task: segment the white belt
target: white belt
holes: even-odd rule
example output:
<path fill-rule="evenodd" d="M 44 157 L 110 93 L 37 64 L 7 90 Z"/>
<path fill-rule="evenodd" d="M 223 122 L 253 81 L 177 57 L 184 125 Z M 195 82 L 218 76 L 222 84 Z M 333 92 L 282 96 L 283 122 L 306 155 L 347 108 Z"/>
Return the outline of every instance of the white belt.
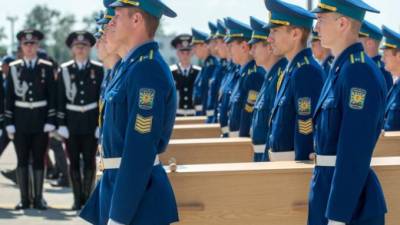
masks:
<path fill-rule="evenodd" d="M 223 127 L 221 127 L 221 131 L 224 135 L 225 134 L 229 133 L 229 127 L 227 126 Z"/>
<path fill-rule="evenodd" d="M 263 145 L 253 145 L 254 154 L 255 153 L 264 153 L 265 151 L 266 144 L 265 146 L 265 144 Z"/>
<path fill-rule="evenodd" d="M 334 156 L 316 155 L 315 158 L 315 164 L 316 166 L 327 167 L 335 167 L 336 165 L 336 158 L 338 157 Z"/>
<path fill-rule="evenodd" d="M 32 109 L 37 108 L 46 107 L 47 105 L 47 101 L 43 100 L 45 101 L 29 102 L 19 101 L 15 101 L 15 106 L 17 107 L 24 108 L 28 108 Z"/>
<path fill-rule="evenodd" d="M 270 149 L 268 152 L 270 161 L 274 162 L 275 161 L 295 161 L 295 154 L 294 150 L 279 152 L 274 152 Z"/>
<path fill-rule="evenodd" d="M 177 114 L 186 115 L 195 115 L 196 111 L 192 109 L 177 109 Z"/>
<path fill-rule="evenodd" d="M 235 131 L 237 132 L 229 132 L 229 137 L 239 137 L 239 131 Z"/>
<path fill-rule="evenodd" d="M 214 114 L 214 110 L 207 110 L 206 113 L 207 116 L 213 116 Z"/>
<path fill-rule="evenodd" d="M 86 112 L 97 108 L 98 105 L 97 102 L 93 102 L 95 103 L 91 103 L 83 106 L 77 105 L 68 104 L 66 105 L 66 109 L 71 110 L 69 111 L 83 112 L 81 113 Z"/>
<path fill-rule="evenodd" d="M 201 105 L 196 105 L 195 108 L 196 111 L 202 111 L 203 110 L 203 106 Z"/>
<path fill-rule="evenodd" d="M 117 158 L 101 158 L 102 169 L 106 170 L 109 169 L 119 169 L 121 163 L 121 159 L 123 159 L 119 157 Z M 154 161 L 153 167 L 154 166 L 156 166 L 160 164 L 160 160 L 158 155 L 157 155 Z"/>

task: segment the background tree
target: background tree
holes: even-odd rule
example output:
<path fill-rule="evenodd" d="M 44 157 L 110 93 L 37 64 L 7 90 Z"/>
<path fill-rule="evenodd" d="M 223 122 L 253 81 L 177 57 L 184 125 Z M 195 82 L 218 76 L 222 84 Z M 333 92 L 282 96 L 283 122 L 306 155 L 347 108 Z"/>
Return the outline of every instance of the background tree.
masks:
<path fill-rule="evenodd" d="M 66 15 L 62 15 L 58 17 L 53 27 L 52 36 L 54 43 L 47 48 L 50 56 L 54 57 L 55 60 L 59 62 L 64 62 L 70 58 L 70 52 L 68 48 L 65 43 L 65 41 L 67 37 L 72 31 L 72 29 L 76 21 L 75 16 L 72 14 L 68 14 Z"/>

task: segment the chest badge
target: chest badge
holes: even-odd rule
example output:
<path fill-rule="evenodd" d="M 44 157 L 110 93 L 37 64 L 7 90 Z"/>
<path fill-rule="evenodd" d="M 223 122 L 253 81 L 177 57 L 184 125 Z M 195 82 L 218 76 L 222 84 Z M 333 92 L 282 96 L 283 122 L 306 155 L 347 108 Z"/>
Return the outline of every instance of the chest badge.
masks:
<path fill-rule="evenodd" d="M 151 110 L 153 107 L 154 100 L 155 94 L 155 90 L 153 89 L 142 88 L 141 90 L 140 88 L 139 99 L 139 108 L 146 110 Z"/>
<path fill-rule="evenodd" d="M 357 110 L 362 110 L 364 107 L 365 100 L 366 98 L 366 94 L 367 94 L 366 90 L 358 88 L 352 88 L 351 91 L 350 100 L 349 104 L 350 108 Z"/>

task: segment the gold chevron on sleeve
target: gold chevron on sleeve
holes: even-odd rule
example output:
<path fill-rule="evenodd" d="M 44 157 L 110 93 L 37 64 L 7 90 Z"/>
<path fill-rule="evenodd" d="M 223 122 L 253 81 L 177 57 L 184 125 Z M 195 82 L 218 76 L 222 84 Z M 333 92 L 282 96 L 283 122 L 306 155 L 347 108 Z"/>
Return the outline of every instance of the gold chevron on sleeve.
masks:
<path fill-rule="evenodd" d="M 313 131 L 313 123 L 311 118 L 307 120 L 298 120 L 299 133 L 303 134 L 304 135 L 308 135 L 312 133 Z"/>
<path fill-rule="evenodd" d="M 135 125 L 135 130 L 140 133 L 143 134 L 149 133 L 151 132 L 152 124 L 153 117 L 152 116 L 146 117 L 142 116 L 138 114 L 137 113 Z"/>

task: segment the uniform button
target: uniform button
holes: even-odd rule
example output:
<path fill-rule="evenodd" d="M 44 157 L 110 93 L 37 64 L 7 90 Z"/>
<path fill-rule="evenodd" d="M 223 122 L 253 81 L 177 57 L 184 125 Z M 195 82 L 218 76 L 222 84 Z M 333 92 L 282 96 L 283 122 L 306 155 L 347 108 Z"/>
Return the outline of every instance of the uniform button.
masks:
<path fill-rule="evenodd" d="M 32 86 L 33 85 L 31 81 L 29 84 L 29 86 Z"/>
<path fill-rule="evenodd" d="M 188 97 L 186 96 L 185 95 L 184 100 L 188 100 Z"/>
<path fill-rule="evenodd" d="M 84 104 L 84 100 L 81 100 L 80 103 L 83 104 Z"/>
<path fill-rule="evenodd" d="M 30 94 L 32 94 L 32 91 L 27 92 Z"/>
<path fill-rule="evenodd" d="M 80 85 L 83 85 L 85 83 L 82 81 L 80 81 Z"/>
<path fill-rule="evenodd" d="M 184 105 L 184 108 L 187 109 L 189 107 L 186 105 Z"/>
<path fill-rule="evenodd" d="M 84 91 L 79 92 L 81 93 L 82 96 L 84 93 Z"/>
<path fill-rule="evenodd" d="M 32 102 L 33 100 L 33 98 L 30 98 L 29 101 Z"/>
<path fill-rule="evenodd" d="M 184 88 L 184 91 L 187 92 L 188 90 L 188 88 Z"/>

